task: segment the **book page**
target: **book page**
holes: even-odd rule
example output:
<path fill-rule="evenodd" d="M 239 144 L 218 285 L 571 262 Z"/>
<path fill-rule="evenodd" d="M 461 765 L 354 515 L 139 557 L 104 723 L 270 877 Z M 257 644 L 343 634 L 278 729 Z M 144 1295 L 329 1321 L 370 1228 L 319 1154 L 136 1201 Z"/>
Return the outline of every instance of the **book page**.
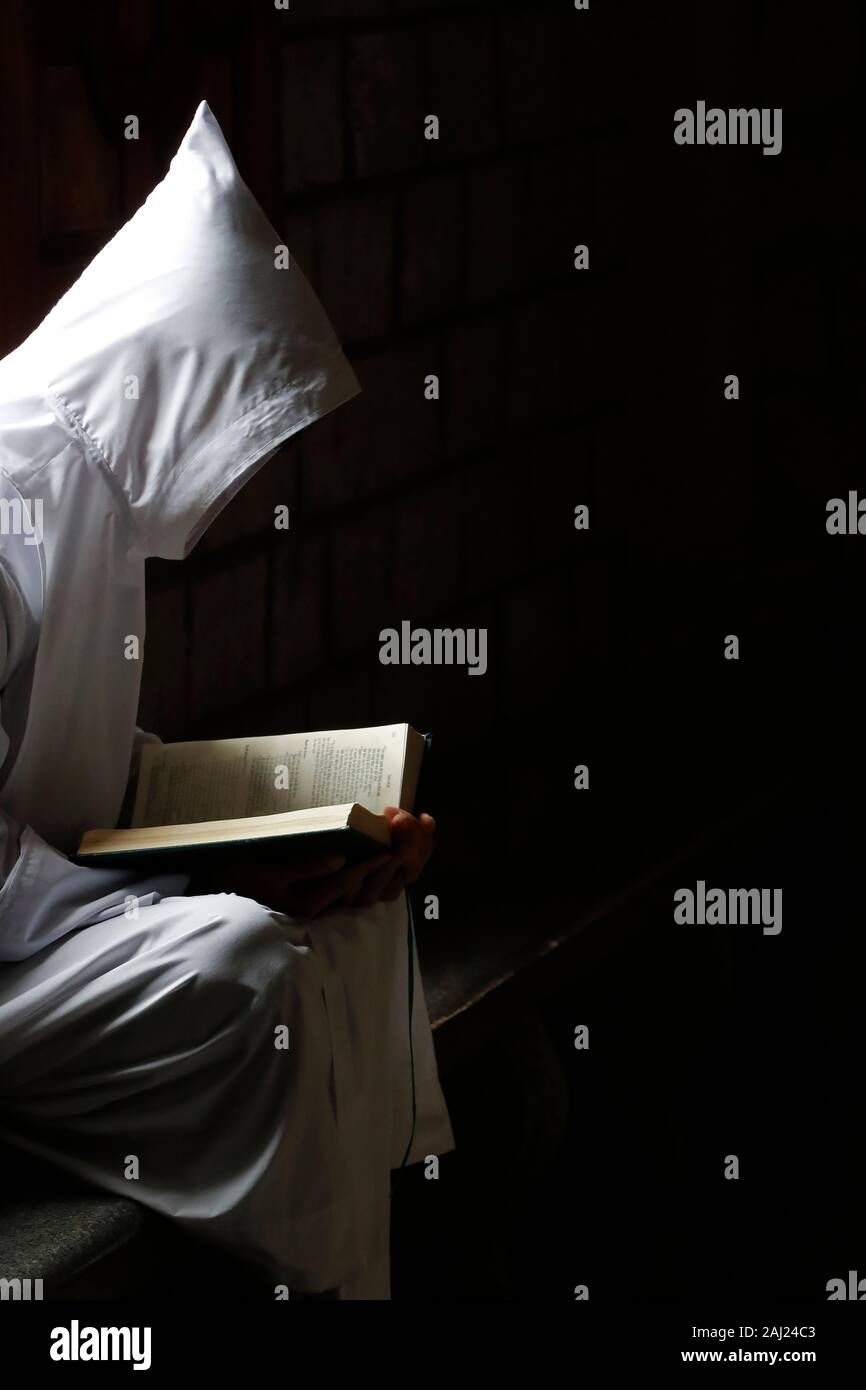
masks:
<path fill-rule="evenodd" d="M 355 801 L 379 815 L 386 805 L 399 805 L 407 724 L 273 736 L 149 745 L 144 748 L 132 827 L 165 825 L 273 814 Z"/>

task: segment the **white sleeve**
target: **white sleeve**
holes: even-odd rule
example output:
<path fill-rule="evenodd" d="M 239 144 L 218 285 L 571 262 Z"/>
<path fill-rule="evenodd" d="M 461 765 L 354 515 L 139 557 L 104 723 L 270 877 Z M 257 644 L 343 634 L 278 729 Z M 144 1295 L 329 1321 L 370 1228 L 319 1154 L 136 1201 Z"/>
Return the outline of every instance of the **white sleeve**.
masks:
<path fill-rule="evenodd" d="M 168 896 L 184 893 L 189 881 L 188 874 L 149 875 L 144 881 L 137 871 L 98 869 L 76 865 L 44 841 L 32 827 L 22 825 L 0 809 L 0 961 L 24 960 L 76 929 L 110 917 L 121 917 Z M 15 658 L 7 617 L 16 600 L 0 566 L 0 701 Z M 0 770 L 9 750 L 9 739 L 2 727 L 2 710 L 0 706 Z"/>

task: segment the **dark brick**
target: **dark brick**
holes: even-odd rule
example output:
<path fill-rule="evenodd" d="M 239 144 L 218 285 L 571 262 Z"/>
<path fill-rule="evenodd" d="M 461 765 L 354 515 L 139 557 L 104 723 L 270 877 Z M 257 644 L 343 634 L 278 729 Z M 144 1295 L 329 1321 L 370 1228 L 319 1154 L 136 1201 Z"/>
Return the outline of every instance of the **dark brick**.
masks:
<path fill-rule="evenodd" d="M 585 129 L 622 121 L 624 113 L 634 111 L 635 94 L 645 88 L 648 81 L 661 87 L 663 80 L 655 56 L 648 80 L 647 51 L 640 38 L 640 23 L 650 28 L 655 40 L 658 36 L 657 19 L 648 13 L 636 24 L 633 16 L 619 6 L 591 6 L 591 12 L 577 12 L 567 3 L 560 7 L 559 21 L 565 40 L 562 50 L 565 72 L 560 78 L 566 90 L 567 119 L 574 133 L 583 136 Z M 679 21 L 671 12 L 664 21 L 674 29 Z M 627 25 L 628 39 L 624 41 L 623 20 Z M 566 27 L 566 16 L 576 22 Z M 680 63 L 679 46 L 675 45 Z"/>
<path fill-rule="evenodd" d="M 697 396 L 706 421 L 733 420 L 738 409 L 747 415 L 752 399 L 755 370 L 752 323 L 754 305 L 751 295 L 751 277 L 743 259 L 734 253 L 713 258 L 712 249 L 708 248 L 707 264 L 700 304 L 701 333 L 693 338 L 695 349 L 683 374 L 694 375 L 694 382 L 689 381 L 689 389 Z M 724 382 L 731 373 L 739 377 L 740 404 L 724 402 Z"/>
<path fill-rule="evenodd" d="M 527 581 L 504 601 L 504 694 L 506 711 L 512 715 L 540 704 L 570 671 L 577 651 L 573 601 L 568 572 L 560 569 Z"/>
<path fill-rule="evenodd" d="M 360 663 L 329 665 L 314 677 L 309 689 L 309 710 L 313 728 L 318 730 L 362 727 L 375 722 L 372 713 L 372 670 L 366 658 Z"/>
<path fill-rule="evenodd" d="M 526 207 L 520 258 L 523 268 L 523 277 L 534 283 L 573 273 L 574 247 L 578 242 L 589 246 L 591 268 L 601 264 L 603 258 L 595 236 L 594 207 L 595 182 L 593 157 L 590 152 L 577 152 L 562 146 L 555 146 L 551 149 L 533 152 L 528 161 L 527 185 L 523 195 Z"/>
<path fill-rule="evenodd" d="M 833 236 L 852 238 L 866 234 L 866 184 L 862 177 L 862 153 L 839 145 L 844 136 L 831 137 L 812 148 L 784 147 L 780 157 L 761 158 L 749 172 L 751 197 L 749 232 L 752 243 L 759 249 L 774 251 L 790 246 L 825 241 L 830 228 Z"/>
<path fill-rule="evenodd" d="M 186 712 L 188 644 L 185 627 L 185 584 L 182 579 L 167 587 L 148 589 L 142 682 L 138 722 L 141 727 L 156 732 L 165 740 L 181 738 L 186 724 Z"/>
<path fill-rule="evenodd" d="M 772 375 L 793 371 L 799 373 L 824 370 L 828 364 L 828 315 L 821 268 L 816 265 L 770 266 L 761 278 L 758 288 L 758 338 L 756 353 L 758 369 Z"/>
<path fill-rule="evenodd" d="M 792 386 L 780 387 L 768 393 L 760 405 L 760 440 L 762 488 L 768 512 L 775 506 L 785 512 L 792 506 L 805 507 L 824 526 L 826 501 L 833 496 L 843 495 L 853 483 L 857 443 L 845 423 L 862 415 L 863 403 L 839 387 L 817 382 L 807 390 Z"/>
<path fill-rule="evenodd" d="M 573 64 L 577 51 L 575 45 L 584 37 L 579 33 L 575 37 L 575 24 L 580 24 L 582 19 L 571 7 L 562 4 L 539 10 L 518 11 L 504 15 L 501 21 L 501 67 L 504 92 L 505 136 L 508 143 L 522 143 L 567 134 L 573 123 L 575 102 L 579 89 L 575 83 Z"/>
<path fill-rule="evenodd" d="M 506 329 L 509 321 L 506 315 L 498 314 L 492 318 L 467 323 L 454 330 L 447 342 L 443 397 L 439 407 L 444 413 L 446 432 L 446 451 L 449 457 L 484 446 L 498 439 L 505 431 L 506 375 Z"/>
<path fill-rule="evenodd" d="M 403 220 L 403 261 L 401 269 L 402 314 L 406 322 L 413 323 L 453 308 L 459 299 L 464 262 L 462 239 L 463 226 L 461 180 L 453 175 L 430 177 L 412 187 L 405 196 Z"/>
<path fill-rule="evenodd" d="M 630 348 L 631 304 L 626 301 L 626 287 L 622 275 L 607 275 L 592 271 L 572 271 L 573 279 L 559 291 L 539 295 L 525 310 L 514 313 L 513 330 L 517 348 L 513 361 L 512 409 L 515 420 L 533 421 L 541 406 L 552 417 L 572 417 L 619 396 L 629 382 L 627 353 Z"/>
<path fill-rule="evenodd" d="M 38 147 L 40 161 L 39 180 L 40 234 L 57 237 L 91 234 L 103 239 L 119 220 L 119 156 L 95 121 L 93 108 L 81 69 L 73 64 L 41 64 L 34 76 L 38 81 L 38 103 L 42 110 L 64 110 L 64 121 L 44 124 L 38 129 L 38 146 L 34 137 L 34 152 Z M 131 183 L 141 181 L 141 158 L 134 156 L 123 161 L 129 169 Z"/>
<path fill-rule="evenodd" d="M 310 214 L 288 215 L 282 219 L 281 234 L 290 254 L 290 261 L 298 266 L 311 285 L 316 283 L 316 273 L 314 248 L 315 244 L 315 230 L 313 218 Z"/>
<path fill-rule="evenodd" d="M 695 90 L 743 92 L 752 75 L 751 68 L 755 46 L 756 18 L 751 0 L 728 0 L 724 24 L 720 24 L 712 15 L 697 10 L 686 43 Z M 677 25 L 678 18 L 672 11 L 667 18 L 671 26 Z M 737 106 L 738 100 L 732 96 L 728 104 Z"/>
<path fill-rule="evenodd" d="M 389 330 L 393 317 L 393 234 L 394 206 L 391 197 L 375 197 L 343 202 L 323 209 L 317 217 L 317 233 L 319 241 L 319 292 L 341 341 L 379 338 Z"/>
<path fill-rule="evenodd" d="M 312 511 L 355 501 L 389 487 L 432 466 L 438 457 L 441 403 L 424 399 L 424 378 L 431 373 L 441 374 L 440 350 L 434 342 L 410 345 L 355 364 L 362 389 L 360 395 L 316 426 L 304 443 L 305 507 Z"/>
<path fill-rule="evenodd" d="M 229 713 L 211 719 L 202 723 L 197 737 L 244 737 L 252 735 L 281 735 L 292 731 L 301 732 L 316 727 L 315 718 L 310 710 L 306 685 L 302 683 L 299 687 L 267 693 Z"/>
<path fill-rule="evenodd" d="M 402 502 L 397 509 L 397 533 L 391 597 L 392 604 L 409 616 L 437 611 L 456 595 L 459 569 L 459 549 L 456 543 L 459 525 L 460 488 L 457 478 L 447 478 Z"/>
<path fill-rule="evenodd" d="M 511 359 L 509 374 L 509 418 L 515 424 L 533 424 L 542 416 L 556 419 L 592 405 L 612 385 L 609 373 L 611 348 L 621 339 L 623 319 L 619 316 L 612 287 L 590 279 L 591 272 L 574 272 L 571 287 L 540 295 L 513 309 L 510 335 Z"/>
<path fill-rule="evenodd" d="M 697 526 L 691 536 L 669 538 L 669 543 L 660 546 L 654 537 L 637 537 L 618 547 L 612 557 L 613 587 L 618 598 L 625 596 L 639 603 L 660 599 L 676 600 L 687 594 L 691 601 L 747 594 L 754 581 L 746 545 L 741 541 L 730 544 L 706 544 Z"/>
<path fill-rule="evenodd" d="M 596 810 L 603 777 L 598 760 L 593 757 L 585 728 L 564 730 L 556 728 L 551 736 L 546 722 L 546 756 L 537 757 L 535 739 L 530 743 L 524 756 L 514 749 L 506 763 L 500 796 L 499 837 L 495 852 L 498 862 L 509 865 L 509 882 L 514 885 L 521 879 L 528 886 L 532 883 L 533 865 L 546 864 L 573 865 L 578 844 L 582 865 L 588 860 L 586 831 L 580 820 Z M 590 788 L 587 792 L 574 789 L 574 767 L 580 761 L 590 768 Z M 582 879 L 586 878 L 588 869 L 582 869 Z"/>
<path fill-rule="evenodd" d="M 605 546 L 591 545 L 582 553 L 576 547 L 571 566 L 574 635 L 571 666 L 582 682 L 605 671 L 610 659 L 611 590 L 609 549 Z"/>
<path fill-rule="evenodd" d="M 420 42 L 416 31 L 402 31 L 394 33 L 381 32 L 354 36 L 349 40 L 348 57 L 349 105 L 348 117 L 351 130 L 356 172 L 362 176 L 398 170 L 417 165 L 426 159 L 428 143 L 424 138 L 423 124 L 425 115 Z"/>
<path fill-rule="evenodd" d="M 306 20 L 328 20 L 348 18 L 366 18 L 385 13 L 389 8 L 390 0 L 292 0 L 292 8 Z"/>
<path fill-rule="evenodd" d="M 687 373 L 676 375 L 671 378 L 678 389 L 657 398 L 634 399 L 628 432 L 616 441 L 613 453 L 606 425 L 600 431 L 600 452 L 597 474 L 604 526 L 654 537 L 659 546 L 678 545 L 688 538 L 697 536 L 705 544 L 711 541 L 733 542 L 745 535 L 753 520 L 755 479 L 766 467 L 762 455 L 755 465 L 749 405 L 721 400 L 721 380 L 712 382 L 712 394 L 695 389 Z M 646 470 L 646 440 L 663 439 L 664 468 Z M 695 459 L 701 459 L 703 467 L 696 471 Z"/>
<path fill-rule="evenodd" d="M 266 577 L 266 563 L 263 556 L 228 564 L 222 571 L 198 577 L 193 593 L 191 657 L 191 700 L 193 717 L 197 718 L 211 711 L 226 708 L 263 688 L 264 680 L 264 628 Z"/>
<path fill-rule="evenodd" d="M 378 634 L 385 605 L 393 526 L 390 514 L 382 509 L 335 527 L 331 537 L 331 626 L 336 651 L 341 654 L 351 650 L 378 651 Z"/>
<path fill-rule="evenodd" d="M 723 637 L 729 633 L 738 634 L 738 619 L 724 601 L 703 604 L 700 609 L 689 609 L 674 599 L 639 605 L 630 599 L 619 601 L 614 607 L 615 641 L 612 648 L 612 660 L 616 668 L 635 673 L 650 671 L 677 672 L 680 679 L 699 665 L 717 666 L 720 677 L 738 664 L 723 659 Z"/>
<path fill-rule="evenodd" d="M 517 477 L 513 469 L 504 468 L 499 456 L 495 455 L 461 471 L 460 475 L 458 548 L 460 560 L 460 590 L 467 598 L 504 583 L 527 565 L 526 508 L 529 487 L 525 481 Z"/>
<path fill-rule="evenodd" d="M 444 158 L 473 154 L 494 148 L 499 142 L 496 77 L 497 69 L 497 36 L 494 16 L 460 17 L 437 26 L 427 35 L 427 63 L 426 112 L 440 117 L 439 142 L 429 142 L 431 153 Z"/>
<path fill-rule="evenodd" d="M 567 422 L 558 428 L 550 426 L 534 435 L 531 446 L 536 463 L 531 473 L 527 473 L 525 443 L 516 440 L 500 458 L 507 464 L 521 491 L 521 551 L 524 557 L 524 566 L 556 563 L 561 553 L 567 556 L 586 553 L 588 534 L 590 546 L 599 522 L 595 489 L 596 453 L 594 428 Z M 574 525 L 575 508 L 578 504 L 590 507 L 590 533 L 576 532 Z"/>
<path fill-rule="evenodd" d="M 663 478 L 656 474 L 649 490 L 634 477 L 642 466 L 643 449 L 625 460 L 609 480 L 613 508 L 618 506 L 615 484 L 618 477 L 621 494 L 634 484 L 643 501 L 638 517 L 639 531 L 657 538 L 663 548 L 670 544 L 678 546 L 697 536 L 704 545 L 735 542 L 747 533 L 753 517 L 755 468 L 753 459 L 749 411 L 747 404 L 721 400 L 721 377 L 713 381 L 709 391 L 696 390 L 686 376 L 680 383 L 679 398 L 665 403 L 664 411 L 646 418 L 647 439 L 659 431 L 669 435 L 665 442 Z M 676 419 L 676 430 L 669 430 L 670 410 Z M 695 459 L 701 459 L 701 469 L 695 469 Z"/>
<path fill-rule="evenodd" d="M 413 896 L 417 915 L 425 893 L 438 893 L 442 923 L 471 917 L 473 903 L 489 901 L 493 882 L 499 883 L 507 866 L 503 853 L 503 824 L 501 788 L 504 784 L 503 753 L 497 737 L 477 737 L 478 729 L 463 729 L 452 739 L 437 721 L 427 723 L 434 736 L 426 780 L 422 785 L 423 803 L 419 808 L 436 816 L 436 850 Z M 494 814 L 479 814 L 479 804 L 498 807 Z M 469 685 L 484 686 L 486 678 L 471 678 Z M 462 794 L 465 787 L 478 789 L 475 795 Z M 423 934 L 418 948 L 423 962 L 424 942 Z M 477 736 L 468 742 L 467 731 Z M 429 923 L 429 930 L 435 930 L 438 923 Z"/>
<path fill-rule="evenodd" d="M 559 559 L 585 553 L 588 540 L 574 531 L 574 506 L 582 502 L 590 506 L 590 526 L 597 526 L 592 485 L 594 458 L 592 434 L 573 426 L 563 431 L 546 431 L 533 440 L 533 457 L 538 460 L 534 468 L 527 468 L 526 445 L 521 441 L 492 450 L 489 456 L 460 472 L 460 515 L 461 593 L 488 591 Z"/>
<path fill-rule="evenodd" d="M 827 624 L 826 600 L 808 577 L 794 585 L 789 582 L 776 593 L 754 593 L 715 598 L 702 596 L 696 603 L 683 596 L 637 605 L 632 598 L 616 604 L 616 665 L 631 672 L 662 671 L 681 679 L 700 670 L 713 670 L 715 680 L 730 682 L 732 691 L 743 690 L 742 682 L 750 680 L 756 670 L 778 672 L 779 665 L 799 668 L 804 648 L 823 662 L 827 656 L 822 630 Z M 724 638 L 733 633 L 740 639 L 739 661 L 724 658 Z"/>
<path fill-rule="evenodd" d="M 595 268 L 604 267 L 628 254 L 632 241 L 633 189 L 633 147 L 625 135 L 603 139 L 595 146 L 594 179 L 595 205 L 586 217 L 585 186 L 590 177 L 588 169 L 576 172 L 575 184 L 576 224 L 579 229 L 589 223 L 590 237 L 574 235 L 574 242 L 581 241 L 590 243 L 590 264 Z"/>
<path fill-rule="evenodd" d="M 325 573 L 325 548 L 323 539 L 299 540 L 284 532 L 274 555 L 271 627 L 268 637 L 271 682 L 278 687 L 287 687 L 320 665 L 324 656 L 325 606 L 324 599 Z"/>
<path fill-rule="evenodd" d="M 838 262 L 834 269 L 834 318 L 837 355 L 843 366 L 861 373 L 866 365 L 866 267 L 861 259 L 848 258 Z"/>
<path fill-rule="evenodd" d="M 565 360 L 567 375 L 571 374 L 574 404 L 584 402 L 591 406 L 619 395 L 627 385 L 627 367 L 623 357 L 631 319 L 631 303 L 627 293 L 626 279 L 621 274 L 605 275 L 597 269 L 589 280 L 581 283 L 580 278 L 584 271 L 575 271 L 570 293 L 563 293 L 564 302 L 571 302 L 573 329 L 570 358 Z M 579 336 L 575 331 L 581 323 L 581 313 L 585 303 L 585 335 Z"/>
<path fill-rule="evenodd" d="M 824 529 L 825 510 L 822 506 L 811 520 L 818 523 L 813 529 L 813 543 L 804 545 L 801 538 L 793 535 L 790 527 L 786 526 L 766 535 L 764 543 L 752 559 L 750 579 L 752 592 L 785 602 L 787 598 L 796 599 L 804 586 L 811 587 L 818 597 L 825 598 L 821 591 L 832 588 L 833 584 L 829 569 L 825 564 L 827 557 Z"/>
<path fill-rule="evenodd" d="M 449 628 L 488 628 L 488 669 L 484 675 L 470 676 L 466 667 L 445 666 L 383 665 L 378 660 L 378 637 L 373 651 L 375 664 L 373 717 L 377 724 L 407 720 L 421 731 L 433 731 L 436 749 L 450 741 L 465 743 L 478 736 L 478 731 L 487 729 L 495 716 L 498 685 L 501 674 L 501 660 L 497 645 L 496 606 L 492 603 L 456 607 L 437 616 L 435 624 L 411 614 L 394 612 L 384 626 L 399 625 L 400 617 L 412 620 L 413 626 Z"/>
<path fill-rule="evenodd" d="M 573 354 L 570 342 L 571 325 L 583 321 L 584 316 L 572 318 L 563 308 L 560 295 L 556 293 L 538 297 L 512 311 L 509 335 L 510 357 L 508 388 L 508 417 L 510 422 L 518 424 L 533 422 L 561 402 L 567 373 L 564 366 L 564 358 Z"/>
<path fill-rule="evenodd" d="M 455 9 L 455 0 L 389 0 L 391 10 L 399 16 L 408 11 L 429 11 L 433 13 L 440 9 Z M 495 9 L 502 4 L 502 0 L 473 0 L 473 8 L 478 9 L 485 5 Z"/>
<path fill-rule="evenodd" d="M 469 179 L 469 208 L 467 246 L 467 295 L 470 301 L 476 303 L 518 291 L 526 280 L 530 267 L 526 244 L 527 225 L 540 214 L 527 200 L 526 170 L 522 163 L 511 161 L 472 174 Z"/>
<path fill-rule="evenodd" d="M 341 91 L 339 46 L 337 39 L 322 39 L 288 44 L 283 53 L 283 165 L 285 190 L 290 193 L 314 185 L 336 182 L 342 175 L 342 152 L 340 95 Z"/>
<path fill-rule="evenodd" d="M 758 57 L 763 105 L 812 107 L 849 100 L 860 102 L 862 94 L 862 7 L 852 1 L 817 8 L 810 0 L 768 0 L 762 8 L 763 32 Z"/>
<path fill-rule="evenodd" d="M 591 525 L 599 525 L 606 536 L 618 546 L 625 543 L 620 537 L 639 531 L 644 523 L 646 496 L 655 485 L 655 473 L 642 468 L 640 458 L 635 458 L 633 433 L 629 422 L 622 415 L 610 414 L 601 417 L 595 424 L 595 491 L 597 510 L 595 518 L 591 517 Z M 575 504 L 581 500 L 575 496 Z"/>

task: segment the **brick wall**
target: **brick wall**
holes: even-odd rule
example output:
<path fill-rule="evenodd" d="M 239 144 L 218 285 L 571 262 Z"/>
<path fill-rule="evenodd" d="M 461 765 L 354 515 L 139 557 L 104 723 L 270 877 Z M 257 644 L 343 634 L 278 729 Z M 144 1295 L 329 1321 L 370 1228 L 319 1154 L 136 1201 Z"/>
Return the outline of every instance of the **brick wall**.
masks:
<path fill-rule="evenodd" d="M 426 797 L 443 833 L 430 887 L 480 896 L 544 865 L 555 880 L 590 871 L 589 858 L 640 859 L 731 802 L 795 752 L 788 683 L 823 659 L 845 663 L 842 639 L 858 594 L 851 548 L 824 535 L 824 501 L 864 478 L 852 431 L 862 399 L 864 235 L 862 19 L 854 2 L 826 12 L 805 4 L 595 6 L 580 14 L 569 4 L 345 0 L 293 4 L 272 29 L 282 65 L 283 233 L 321 297 L 360 376 L 363 394 L 288 444 L 219 520 L 183 566 L 153 565 L 143 719 L 168 738 L 407 720 L 435 735 Z M 773 160 L 751 150 L 682 150 L 672 144 L 673 109 L 697 101 L 785 106 L 785 153 Z M 415 624 L 489 628 L 489 673 L 379 665 L 378 630 L 407 617 Z M 720 658 L 723 634 L 741 632 L 745 656 L 737 668 Z M 591 798 L 571 790 L 574 763 L 591 763 Z M 740 373 L 742 402 L 722 401 L 721 377 Z M 272 531 L 274 502 L 292 506 L 290 533 Z M 572 247 L 590 245 L 591 271 L 573 270 Z M 573 530 L 576 503 L 591 506 L 590 532 Z M 423 139 L 423 117 L 440 116 L 441 140 Z M 424 400 L 424 377 L 440 376 L 441 400 Z"/>

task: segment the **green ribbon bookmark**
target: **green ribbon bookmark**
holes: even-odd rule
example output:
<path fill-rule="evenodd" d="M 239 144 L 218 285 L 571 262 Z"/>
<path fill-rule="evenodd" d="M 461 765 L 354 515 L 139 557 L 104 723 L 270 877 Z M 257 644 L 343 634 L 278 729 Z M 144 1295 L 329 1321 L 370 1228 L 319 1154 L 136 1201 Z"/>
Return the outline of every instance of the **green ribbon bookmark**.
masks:
<path fill-rule="evenodd" d="M 413 1029 L 414 993 L 414 943 L 415 935 L 413 911 L 411 897 L 404 867 L 400 866 L 407 909 L 407 956 L 408 978 L 408 1015 L 409 1049 L 411 1080 L 412 1118 L 409 1138 L 399 1171 L 405 1167 L 415 1138 L 417 1115 L 417 1105 Z M 432 734 L 428 732 L 425 736 L 425 757 L 429 756 L 432 740 Z"/>
<path fill-rule="evenodd" d="M 401 875 L 403 880 L 407 910 L 407 948 L 408 970 L 408 1019 L 412 1106 L 412 1120 L 409 1140 L 400 1167 L 401 1171 L 405 1166 L 411 1150 L 415 1135 L 417 1112 L 416 1085 L 413 1032 L 414 986 L 414 921 L 411 897 L 406 879 L 405 868 L 401 868 Z"/>

